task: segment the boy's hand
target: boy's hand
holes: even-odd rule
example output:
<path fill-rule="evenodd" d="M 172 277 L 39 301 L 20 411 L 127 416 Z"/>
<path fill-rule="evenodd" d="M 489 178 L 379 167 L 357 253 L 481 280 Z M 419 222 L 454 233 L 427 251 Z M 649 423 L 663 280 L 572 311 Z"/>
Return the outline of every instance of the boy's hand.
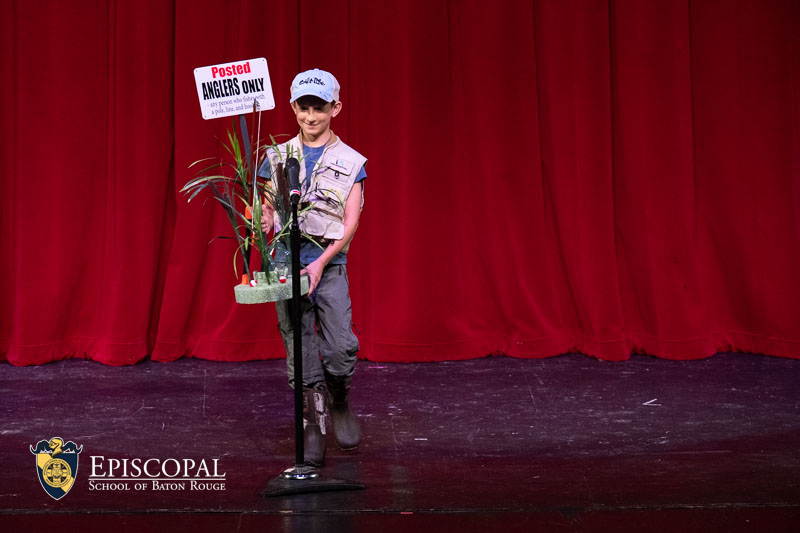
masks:
<path fill-rule="evenodd" d="M 262 213 L 261 222 L 261 228 L 263 233 L 268 233 L 272 230 L 273 224 L 273 211 L 270 209 L 263 209 Z"/>
<path fill-rule="evenodd" d="M 308 274 L 309 278 L 309 288 L 308 295 L 312 294 L 318 284 L 325 266 L 319 259 L 318 259 L 311 263 L 305 268 L 301 270 L 300 275 Z"/>

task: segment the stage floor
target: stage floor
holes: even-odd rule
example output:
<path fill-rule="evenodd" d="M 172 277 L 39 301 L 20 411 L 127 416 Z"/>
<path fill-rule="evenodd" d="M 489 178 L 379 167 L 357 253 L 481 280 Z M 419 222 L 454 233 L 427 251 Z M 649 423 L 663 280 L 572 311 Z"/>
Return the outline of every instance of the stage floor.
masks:
<path fill-rule="evenodd" d="M 621 363 L 608 363 L 577 354 L 535 361 L 498 357 L 459 362 L 408 364 L 359 362 L 352 395 L 365 438 L 357 453 L 341 452 L 331 440 L 323 476 L 361 481 L 367 490 L 262 498 L 258 492 L 294 460 L 293 406 L 282 360 L 222 364 L 189 358 L 166 364 L 147 362 L 121 369 L 79 359 L 30 368 L 0 364 L 0 466 L 0 526 L 5 531 L 52 531 L 53 525 L 81 527 L 84 531 L 167 529 L 175 531 L 372 531 L 438 531 L 448 527 L 464 531 L 796 531 L 800 507 L 800 361 L 744 354 L 719 354 L 711 359 L 681 362 L 638 356 Z M 76 482 L 68 494 L 55 501 L 42 488 L 30 447 L 57 436 L 82 446 Z M 161 483 L 140 478 L 116 482 L 107 481 L 114 461 L 147 461 Z M 188 478 L 217 474 L 216 485 L 202 486 L 171 477 L 180 467 L 204 462 L 210 472 L 192 470 Z"/>

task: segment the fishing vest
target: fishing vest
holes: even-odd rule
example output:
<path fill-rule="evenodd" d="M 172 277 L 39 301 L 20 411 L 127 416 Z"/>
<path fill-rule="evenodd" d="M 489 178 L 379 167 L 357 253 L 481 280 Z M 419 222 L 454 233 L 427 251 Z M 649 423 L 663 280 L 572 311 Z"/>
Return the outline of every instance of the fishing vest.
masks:
<path fill-rule="evenodd" d="M 273 174 L 279 162 L 284 162 L 292 156 L 300 160 L 299 171 L 299 179 L 301 186 L 301 202 L 309 202 L 312 207 L 298 216 L 298 220 L 301 230 L 309 235 L 328 240 L 341 240 L 344 235 L 343 223 L 345 206 L 357 176 L 368 160 L 343 142 L 331 131 L 331 137 L 313 170 L 310 180 L 306 180 L 306 166 L 302 160 L 302 142 L 300 135 L 267 151 Z M 280 228 L 283 222 L 275 211 L 275 228 Z M 346 253 L 349 247 L 348 242 L 342 251 Z M 364 198 L 362 189 L 361 208 L 363 208 Z"/>

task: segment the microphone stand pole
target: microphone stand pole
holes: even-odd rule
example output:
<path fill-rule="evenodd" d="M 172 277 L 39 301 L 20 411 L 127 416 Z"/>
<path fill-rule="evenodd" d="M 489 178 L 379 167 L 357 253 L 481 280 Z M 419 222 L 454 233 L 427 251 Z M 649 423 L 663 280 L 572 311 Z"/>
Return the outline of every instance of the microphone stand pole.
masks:
<path fill-rule="evenodd" d="M 318 477 L 316 468 L 305 465 L 304 456 L 303 390 L 303 377 L 301 295 L 300 264 L 299 252 L 300 244 L 300 234 L 297 209 L 299 196 L 292 194 L 292 222 L 290 233 L 292 286 L 291 317 L 293 332 L 294 378 L 294 401 L 296 456 L 294 469 L 297 473 L 301 470 L 310 477 Z"/>
<path fill-rule="evenodd" d="M 283 471 L 278 477 L 271 480 L 261 492 L 261 496 L 280 496 L 327 491 L 350 490 L 365 489 L 364 485 L 353 481 L 322 478 L 318 469 L 310 465 L 305 465 L 304 454 L 303 390 L 301 311 L 300 252 L 300 232 L 297 212 L 299 195 L 292 194 L 292 221 L 290 232 L 292 295 L 290 311 L 293 333 L 294 378 L 295 449 L 295 465 Z"/>

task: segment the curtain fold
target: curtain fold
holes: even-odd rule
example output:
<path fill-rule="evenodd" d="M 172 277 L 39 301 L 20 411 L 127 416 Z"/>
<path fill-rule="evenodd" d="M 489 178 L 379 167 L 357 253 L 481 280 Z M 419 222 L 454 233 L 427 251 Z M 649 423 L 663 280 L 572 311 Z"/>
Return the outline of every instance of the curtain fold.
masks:
<path fill-rule="evenodd" d="M 369 159 L 363 216 L 348 259 L 354 317 L 363 357 L 378 361 L 457 360 L 495 354 L 539 358 L 575 351 L 607 360 L 624 360 L 633 352 L 673 359 L 701 358 L 726 349 L 800 358 L 800 62 L 800 3 L 789 0 L 693 0 L 684 2 L 623 0 L 506 1 L 496 10 L 477 0 L 416 0 L 385 5 L 364 0 L 213 1 L 62 2 L 7 0 L 0 22 L 0 58 L 6 77 L 0 88 L 0 166 L 0 358 L 16 365 L 39 364 L 76 356 L 114 365 L 191 356 L 224 361 L 283 357 L 274 305 L 242 306 L 234 303 L 233 243 L 227 218 L 214 201 L 201 196 L 189 204 L 180 192 L 198 158 L 224 156 L 220 144 L 233 120 L 201 118 L 193 77 L 195 67 L 266 56 L 277 107 L 261 115 L 261 136 L 297 133 L 288 101 L 288 86 L 297 71 L 317 67 L 332 71 L 342 84 L 343 113 L 332 121 L 334 131 Z"/>

